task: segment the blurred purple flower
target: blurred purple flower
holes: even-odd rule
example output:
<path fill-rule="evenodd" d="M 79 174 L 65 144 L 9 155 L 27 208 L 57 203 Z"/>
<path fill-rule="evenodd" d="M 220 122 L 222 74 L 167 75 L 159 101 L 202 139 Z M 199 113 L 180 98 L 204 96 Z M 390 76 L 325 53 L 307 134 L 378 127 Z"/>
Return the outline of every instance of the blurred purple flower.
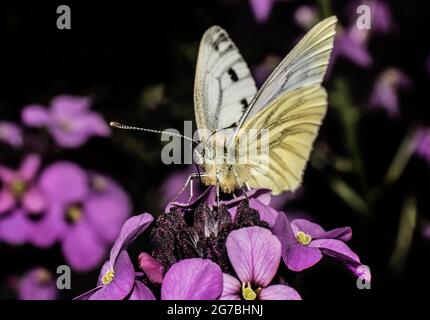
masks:
<path fill-rule="evenodd" d="M 55 280 L 52 275 L 49 271 L 41 267 L 37 267 L 25 273 L 19 281 L 18 288 L 18 298 L 21 300 L 56 300 L 58 296 L 58 292 Z"/>
<path fill-rule="evenodd" d="M 298 272 L 308 268 L 316 264 L 322 258 L 323 254 L 334 258 L 342 263 L 357 276 L 362 276 L 363 268 L 359 258 L 344 242 L 351 240 L 352 232 L 350 227 L 337 228 L 329 231 L 326 231 L 318 225 L 303 219 L 299 219 L 293 220 L 290 224 L 284 212 L 279 214 L 273 229 L 274 234 L 278 237 L 282 245 L 282 257 L 285 264 L 290 270 Z M 370 273 L 364 276 L 370 281 Z"/>
<path fill-rule="evenodd" d="M 253 75 L 256 82 L 257 87 L 260 87 L 266 80 L 272 72 L 281 61 L 281 58 L 277 56 L 271 55 L 267 55 L 269 56 L 266 56 L 263 62 L 253 68 Z"/>
<path fill-rule="evenodd" d="M 266 23 L 269 18 L 273 7 L 276 1 L 277 0 L 249 0 L 250 6 L 255 18 L 258 23 Z"/>
<path fill-rule="evenodd" d="M 89 110 L 91 101 L 88 97 L 82 97 L 63 95 L 54 98 L 51 102 L 49 110 L 39 105 L 30 105 L 24 108 L 22 112 L 22 120 L 27 126 L 34 127 L 46 127 L 49 131 L 57 144 L 65 148 L 76 148 L 86 143 L 89 138 L 93 136 L 100 136 L 105 137 L 110 135 L 111 131 L 104 119 L 97 113 Z"/>
<path fill-rule="evenodd" d="M 307 5 L 303 5 L 294 11 L 294 19 L 296 24 L 306 30 L 308 30 L 317 23 L 318 19 L 319 19 L 317 10 L 315 7 Z"/>
<path fill-rule="evenodd" d="M 78 300 L 122 300 L 127 298 L 131 300 L 137 299 L 142 300 L 154 300 L 155 298 L 151 291 L 141 281 L 136 279 L 136 275 L 134 267 L 126 250 L 131 243 L 141 234 L 146 230 L 153 221 L 153 217 L 148 212 L 140 215 L 129 218 L 122 227 L 121 231 L 110 252 L 110 259 L 105 263 L 101 269 L 97 285 L 97 287 L 75 298 Z"/>
<path fill-rule="evenodd" d="M 34 241 L 41 240 L 49 234 L 57 235 L 60 241 L 63 253 L 70 265 L 76 269 L 81 271 L 90 269 L 97 265 L 104 256 L 106 246 L 115 239 L 119 232 L 122 224 L 127 218 L 131 209 L 130 200 L 123 190 L 110 178 L 96 173 L 87 174 L 84 170 L 75 164 L 68 162 L 57 162 L 44 170 L 40 177 L 40 186 L 50 201 L 52 206 L 47 210 L 44 225 L 33 232 Z"/>
<path fill-rule="evenodd" d="M 414 141 L 415 145 L 415 153 L 420 157 L 423 159 L 430 165 L 430 127 L 425 127 L 427 128 L 422 128 L 416 133 Z"/>
<path fill-rule="evenodd" d="M 12 147 L 17 148 L 21 147 L 23 142 L 21 128 L 17 125 L 11 122 L 5 121 L 0 121 L 0 141 L 1 141 L 12 146 Z"/>
<path fill-rule="evenodd" d="M 0 166 L 0 180 L 1 184 L 0 195 L 0 239 L 13 244 L 21 244 L 26 242 L 32 234 L 32 227 L 38 223 L 38 221 L 47 205 L 47 200 L 43 193 L 35 181 L 40 165 L 40 158 L 35 155 L 30 155 L 25 158 L 17 171 L 12 170 L 4 166 Z"/>
<path fill-rule="evenodd" d="M 367 46 L 368 42 L 369 30 L 364 29 L 362 30 L 359 29 L 354 25 L 348 29 L 338 29 L 337 35 L 335 39 L 331 60 L 329 67 L 331 70 L 331 66 L 338 57 L 343 57 L 363 68 L 368 68 L 374 62 L 368 50 Z"/>
<path fill-rule="evenodd" d="M 216 300 L 221 294 L 223 286 L 223 274 L 220 267 L 215 263 L 208 259 L 194 258 L 190 259 L 185 259 L 173 264 L 166 274 L 161 287 L 161 300 Z"/>
<path fill-rule="evenodd" d="M 390 117 L 395 118 L 399 116 L 399 104 L 398 91 L 401 89 L 408 89 L 411 85 L 410 79 L 402 72 L 399 69 L 391 68 L 384 71 L 377 79 L 374 85 L 373 90 L 369 99 L 369 107 L 373 109 L 377 109 L 379 108 L 387 112 Z"/>
<path fill-rule="evenodd" d="M 269 230 L 259 227 L 249 227 L 236 230 L 231 232 L 227 239 L 226 245 L 228 256 L 235 272 L 240 281 L 228 274 L 224 274 L 224 282 L 221 300 L 238 300 L 242 299 L 249 300 L 301 300 L 300 296 L 295 290 L 288 286 L 280 284 L 276 285 L 270 285 L 277 272 L 281 257 L 281 242 Z"/>

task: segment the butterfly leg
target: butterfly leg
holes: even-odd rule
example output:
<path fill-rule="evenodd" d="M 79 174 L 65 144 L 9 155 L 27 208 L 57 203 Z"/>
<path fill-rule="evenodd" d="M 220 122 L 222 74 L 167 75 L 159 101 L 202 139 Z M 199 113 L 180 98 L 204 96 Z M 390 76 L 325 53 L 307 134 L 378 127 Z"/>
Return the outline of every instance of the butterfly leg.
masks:
<path fill-rule="evenodd" d="M 176 201 L 179 197 L 185 190 L 190 183 L 190 196 L 188 202 L 190 202 L 190 201 L 193 196 L 193 179 L 203 177 L 207 175 L 206 173 L 193 173 L 189 175 L 184 185 L 181 189 L 171 201 L 172 202 Z"/>
<path fill-rule="evenodd" d="M 218 170 L 217 169 L 216 176 L 216 194 L 217 208 L 219 208 L 220 202 L 220 189 L 219 178 L 219 174 L 220 174 Z"/>
<path fill-rule="evenodd" d="M 241 189 L 247 200 L 249 200 L 246 192 L 250 190 L 249 186 L 245 181 L 243 184 L 237 173 L 234 169 L 232 169 L 236 182 L 236 183 Z M 247 185 L 248 190 L 246 190 L 243 188 L 244 183 L 245 184 L 246 187 Z"/>

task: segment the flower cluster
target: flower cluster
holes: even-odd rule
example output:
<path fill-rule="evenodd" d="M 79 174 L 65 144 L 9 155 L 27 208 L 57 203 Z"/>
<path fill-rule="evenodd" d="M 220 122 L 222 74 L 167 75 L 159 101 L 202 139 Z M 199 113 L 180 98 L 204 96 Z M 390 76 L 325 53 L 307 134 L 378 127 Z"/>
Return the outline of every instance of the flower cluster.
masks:
<path fill-rule="evenodd" d="M 8 122 L 0 122 L 0 143 L 11 146 L 13 150 L 10 154 L 22 159 L 20 164 L 14 166 L 0 162 L 0 240 L 11 245 L 20 245 L 28 243 L 43 249 L 49 248 L 58 243 L 67 262 L 74 270 L 87 271 L 99 265 L 103 261 L 106 250 L 117 237 L 121 226 L 127 219 L 131 211 L 131 203 L 129 197 L 119 184 L 110 177 L 99 172 L 85 169 L 75 163 L 65 160 L 48 161 L 53 155 L 45 152 L 36 153 L 29 147 L 37 145 L 43 150 L 49 150 L 43 146 L 56 144 L 57 156 L 62 148 L 72 149 L 80 147 L 92 136 L 109 136 L 110 130 L 103 118 L 96 112 L 90 110 L 90 100 L 84 97 L 68 96 L 58 96 L 52 100 L 50 108 L 34 105 L 25 107 L 22 111 L 22 126 Z M 50 140 L 43 139 L 35 131 L 43 131 L 43 127 Z"/>
<path fill-rule="evenodd" d="M 156 219 L 148 213 L 132 217 L 124 225 L 119 236 L 111 250 L 110 258 L 101 269 L 97 286 L 76 299 L 102 300 L 109 299 L 147 300 L 161 299 L 166 300 L 256 300 L 301 300 L 300 294 L 285 281 L 287 273 L 302 271 L 316 264 L 324 255 L 337 260 L 343 264 L 356 275 L 370 281 L 370 273 L 364 275 L 360 259 L 345 243 L 353 236 L 349 227 L 326 231 L 318 225 L 304 219 L 296 219 L 290 222 L 287 215 L 274 209 L 270 205 L 271 198 L 269 190 L 259 189 L 252 190 L 241 196 L 228 200 L 223 200 L 218 208 L 214 188 L 210 187 L 190 203 L 176 202 L 169 203 L 166 208 Z M 137 271 L 127 249 L 136 238 L 148 229 L 153 252 L 142 252 L 136 259 Z"/>

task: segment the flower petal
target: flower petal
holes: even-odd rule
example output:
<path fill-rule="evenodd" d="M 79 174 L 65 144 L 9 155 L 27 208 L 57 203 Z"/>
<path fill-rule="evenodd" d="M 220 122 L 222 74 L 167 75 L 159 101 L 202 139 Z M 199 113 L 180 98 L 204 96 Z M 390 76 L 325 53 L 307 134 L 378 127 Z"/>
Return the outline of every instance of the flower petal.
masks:
<path fill-rule="evenodd" d="M 52 99 L 50 104 L 53 112 L 55 115 L 59 115 L 69 117 L 81 113 L 85 111 L 89 108 L 91 103 L 91 99 L 87 97 L 76 96 L 66 95 L 61 95 Z"/>
<path fill-rule="evenodd" d="M 32 187 L 23 195 L 22 202 L 23 207 L 28 211 L 34 213 L 40 213 L 45 207 L 45 199 L 39 189 L 35 187 Z"/>
<path fill-rule="evenodd" d="M 88 187 L 88 177 L 86 172 L 82 168 L 75 164 L 70 162 L 57 162 L 45 169 L 42 173 L 40 179 L 40 186 L 50 199 L 64 203 L 80 202 L 87 196 L 89 188 Z"/>
<path fill-rule="evenodd" d="M 317 224 L 304 219 L 296 219 L 291 222 L 291 227 L 293 231 L 294 234 L 297 234 L 297 232 L 301 231 L 309 235 L 314 239 L 318 238 L 326 232 L 322 227 Z"/>
<path fill-rule="evenodd" d="M 145 213 L 140 215 L 134 216 L 128 219 L 124 224 L 119 235 L 112 248 L 110 254 L 110 260 L 111 264 L 114 264 L 120 251 L 125 249 L 141 234 L 146 230 L 153 220 L 153 216 L 147 213 Z"/>
<path fill-rule="evenodd" d="M 138 256 L 138 260 L 139 266 L 140 268 L 149 279 L 151 282 L 156 283 L 162 283 L 163 279 L 163 275 L 164 271 L 163 267 L 160 262 L 149 254 L 145 252 L 143 252 Z"/>
<path fill-rule="evenodd" d="M 121 189 L 121 192 L 103 192 L 99 194 L 93 192 L 85 202 L 84 209 L 94 228 L 102 238 L 108 241 L 114 241 L 119 234 L 122 226 L 131 212 L 131 202 L 127 195 Z"/>
<path fill-rule="evenodd" d="M 48 125 L 50 118 L 49 111 L 44 107 L 40 105 L 29 105 L 22 110 L 21 115 L 22 120 L 25 125 L 32 127 L 40 127 Z"/>
<path fill-rule="evenodd" d="M 272 285 L 265 288 L 262 288 L 259 294 L 258 295 L 258 299 L 261 300 L 301 300 L 301 297 L 296 290 L 288 286 L 278 284 L 280 285 Z"/>
<path fill-rule="evenodd" d="M 227 252 L 231 263 L 235 271 L 242 283 L 249 282 L 258 286 L 266 287 L 271 282 L 277 271 L 281 256 L 281 242 L 268 230 L 261 227 L 248 227 L 232 231 L 229 235 L 226 241 Z"/>
<path fill-rule="evenodd" d="M 127 297 L 130 293 L 134 286 L 135 278 L 134 268 L 132 264 L 129 256 L 126 251 L 121 251 L 118 256 L 118 258 L 113 268 L 115 275 L 110 283 L 103 286 L 90 297 L 90 300 L 121 300 Z"/>
<path fill-rule="evenodd" d="M 32 230 L 31 226 L 31 222 L 26 218 L 25 214 L 22 210 L 18 209 L 10 213 L 7 217 L 0 219 L 0 239 L 11 244 L 19 245 L 25 243 L 30 235 Z"/>
<path fill-rule="evenodd" d="M 299 272 L 310 267 L 314 265 L 321 260 L 322 254 L 318 248 L 314 248 L 310 246 L 307 246 L 297 243 L 287 247 L 284 251 L 283 249 L 282 257 L 284 262 L 289 269 L 293 271 Z"/>
<path fill-rule="evenodd" d="M 15 203 L 15 199 L 11 192 L 7 191 L 4 187 L 0 192 L 0 216 L 8 211 L 14 207 Z"/>
<path fill-rule="evenodd" d="M 219 300 L 239 300 L 242 298 L 240 297 L 241 291 L 241 285 L 239 281 L 234 277 L 228 274 L 224 273 L 223 276 L 223 288 L 220 298 L 219 296 Z"/>
<path fill-rule="evenodd" d="M 19 171 L 19 173 L 20 177 L 26 181 L 29 181 L 33 179 L 37 173 L 40 166 L 40 164 L 41 160 L 39 156 L 35 155 L 28 155 L 21 164 Z"/>
<path fill-rule="evenodd" d="M 350 240 L 352 236 L 352 229 L 349 227 L 343 227 L 339 228 L 336 228 L 326 232 L 319 236 L 318 238 L 323 239 L 337 239 L 345 242 Z"/>
<path fill-rule="evenodd" d="M 182 260 L 172 265 L 168 272 L 165 275 L 161 289 L 161 300 L 213 300 L 218 298 L 222 292 L 223 284 L 223 275 L 219 266 L 210 260 L 197 258 Z"/>
<path fill-rule="evenodd" d="M 273 226 L 276 220 L 278 213 L 276 210 L 264 204 L 260 201 L 256 199 L 251 198 L 249 201 L 249 206 L 259 212 L 261 222 L 262 221 L 266 221 L 269 225 L 271 227 Z"/>
<path fill-rule="evenodd" d="M 94 231 L 87 222 L 81 221 L 69 229 L 62 242 L 62 251 L 67 261 L 72 267 L 78 271 L 87 271 L 99 265 L 105 254 L 106 245 L 94 234 Z"/>
<path fill-rule="evenodd" d="M 156 300 L 155 296 L 153 294 L 149 288 L 142 282 L 137 280 L 135 280 L 133 289 L 131 294 L 129 298 L 129 300 Z"/>

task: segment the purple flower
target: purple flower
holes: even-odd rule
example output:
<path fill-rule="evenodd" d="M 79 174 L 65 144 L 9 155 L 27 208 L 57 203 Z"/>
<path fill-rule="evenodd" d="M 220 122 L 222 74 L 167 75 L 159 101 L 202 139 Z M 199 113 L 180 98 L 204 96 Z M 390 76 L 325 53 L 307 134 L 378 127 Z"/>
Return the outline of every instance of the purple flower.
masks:
<path fill-rule="evenodd" d="M 378 77 L 376 81 L 371 95 L 369 101 L 369 107 L 375 109 L 379 108 L 385 110 L 390 117 L 394 118 L 399 116 L 399 105 L 398 90 L 402 89 L 406 89 L 410 87 L 411 83 L 409 78 L 405 74 L 399 70 L 394 68 L 390 68 L 385 71 Z"/>
<path fill-rule="evenodd" d="M 56 286 L 55 280 L 52 276 L 50 272 L 43 268 L 37 267 L 25 273 L 19 281 L 18 288 L 18 298 L 21 300 L 56 300 L 58 293 Z"/>
<path fill-rule="evenodd" d="M 109 136 L 111 132 L 109 127 L 102 117 L 97 113 L 89 110 L 91 101 L 88 97 L 84 97 L 70 96 L 66 95 L 62 95 L 54 98 L 51 102 L 49 110 L 39 105 L 31 105 L 24 108 L 22 112 L 22 120 L 27 126 L 34 127 L 46 127 L 58 145 L 67 148 L 75 148 L 81 146 L 92 136 L 100 136 L 104 137 Z"/>
<path fill-rule="evenodd" d="M 105 253 L 106 246 L 115 240 L 120 231 L 120 227 L 127 218 L 131 207 L 129 198 L 121 188 L 111 179 L 103 175 L 95 173 L 88 173 L 78 166 L 69 162 L 57 162 L 44 170 L 40 177 L 40 187 L 50 200 L 51 204 L 43 220 L 43 225 L 33 232 L 34 242 L 41 241 L 48 234 L 56 234 L 60 241 L 63 254 L 72 267 L 81 271 L 90 269 L 99 264 Z"/>
<path fill-rule="evenodd" d="M 313 26 L 315 25 L 318 20 L 318 13 L 315 7 L 307 5 L 301 5 L 294 13 L 294 19 L 296 24 L 306 30 L 308 30 Z"/>
<path fill-rule="evenodd" d="M 357 276 L 361 276 L 364 269 L 359 258 L 344 242 L 351 240 L 352 232 L 349 227 L 338 228 L 328 231 L 316 224 L 304 219 L 295 219 L 290 224 L 284 212 L 279 214 L 273 229 L 274 234 L 278 237 L 282 245 L 282 257 L 285 264 L 290 270 L 298 272 L 308 268 L 318 263 L 324 254 L 340 261 Z"/>
<path fill-rule="evenodd" d="M 11 122 L 4 121 L 0 121 L 0 141 L 1 141 L 10 145 L 15 148 L 17 148 L 21 147 L 23 142 L 21 128 L 17 125 Z"/>
<path fill-rule="evenodd" d="M 368 50 L 367 46 L 368 42 L 369 30 L 365 29 L 359 29 L 354 25 L 347 30 L 343 29 L 338 30 L 337 36 L 336 36 L 330 64 L 329 67 L 331 66 L 338 57 L 343 57 L 363 68 L 367 68 L 374 62 Z"/>
<path fill-rule="evenodd" d="M 266 23 L 269 18 L 273 7 L 276 1 L 277 0 L 249 0 L 251 8 L 255 18 L 258 23 Z"/>
<path fill-rule="evenodd" d="M 147 229 L 154 219 L 150 214 L 145 213 L 140 215 L 132 217 L 125 222 L 118 237 L 113 246 L 110 253 L 110 258 L 103 266 L 100 272 L 97 287 L 74 299 L 83 300 L 116 300 L 129 299 L 154 300 L 155 298 L 151 291 L 141 281 L 136 279 L 136 275 L 134 267 L 126 250 L 131 243 L 141 234 Z"/>
<path fill-rule="evenodd" d="M 426 127 L 421 129 L 416 133 L 414 141 L 415 145 L 415 152 L 417 155 L 423 159 L 430 165 L 430 128 Z"/>
<path fill-rule="evenodd" d="M 223 275 L 220 267 L 215 263 L 207 259 L 193 258 L 191 259 L 184 259 L 172 265 L 172 266 L 166 274 L 161 287 L 161 300 L 215 300 L 220 296 L 223 288 Z"/>
<path fill-rule="evenodd" d="M 35 181 L 36 176 L 40 165 L 40 158 L 35 155 L 30 155 L 24 159 L 19 169 L 15 171 L 0 165 L 0 179 L 1 183 L 0 196 L 0 239 L 13 244 L 22 244 L 29 240 L 32 234 L 32 227 L 37 225 L 37 221 L 40 217 L 47 204 L 46 199 Z"/>
<path fill-rule="evenodd" d="M 297 300 L 301 299 L 299 294 L 293 289 L 287 285 L 279 284 L 270 285 L 277 272 L 281 257 L 281 242 L 269 230 L 259 227 L 248 227 L 231 232 L 227 239 L 226 245 L 228 256 L 235 272 L 239 280 L 228 274 L 224 274 L 223 291 L 220 298 L 222 300 L 238 300 L 242 299 L 249 300 Z"/>
<path fill-rule="evenodd" d="M 266 56 L 263 62 L 253 68 L 253 75 L 256 82 L 256 85 L 259 87 L 263 84 L 272 72 L 281 61 L 281 58 L 277 56 L 273 55 L 270 55 Z"/>

